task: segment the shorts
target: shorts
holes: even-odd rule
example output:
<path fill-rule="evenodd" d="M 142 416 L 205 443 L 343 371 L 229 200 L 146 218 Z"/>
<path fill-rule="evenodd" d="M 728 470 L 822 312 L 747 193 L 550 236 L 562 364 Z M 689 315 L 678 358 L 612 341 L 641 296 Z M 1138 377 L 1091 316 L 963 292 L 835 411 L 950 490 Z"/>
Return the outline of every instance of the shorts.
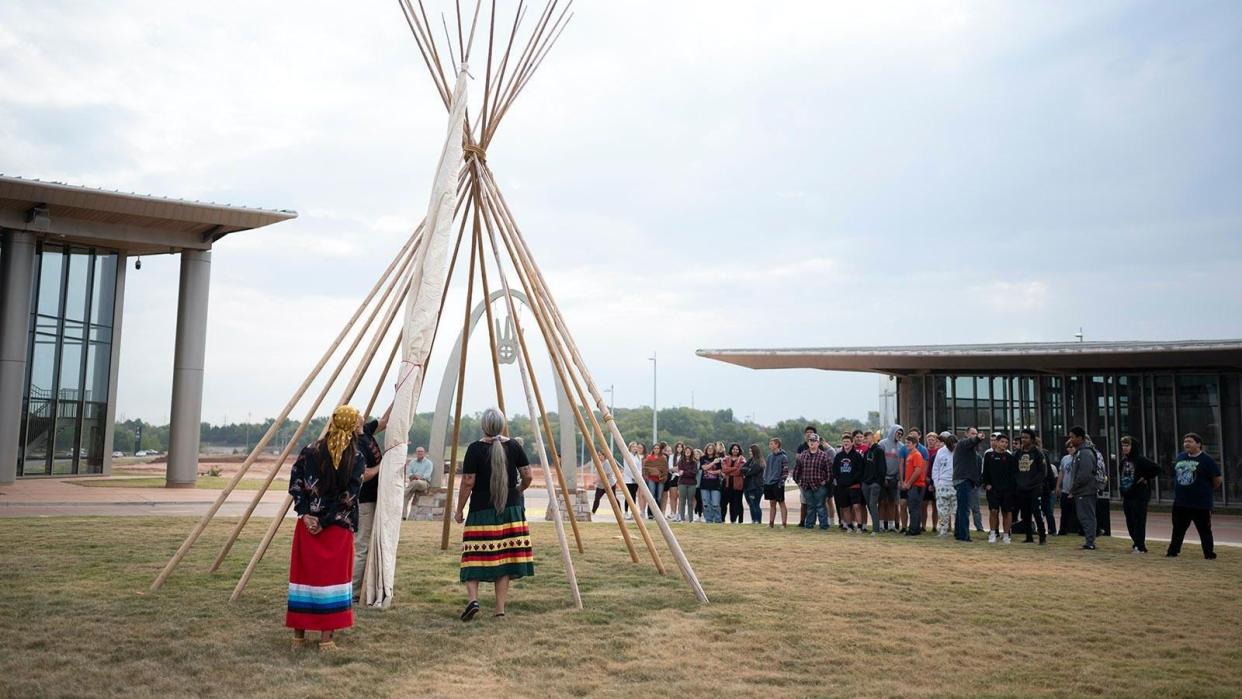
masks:
<path fill-rule="evenodd" d="M 1019 510 L 1019 503 L 1020 499 L 1016 490 L 999 490 L 995 488 L 986 491 L 986 495 L 989 509 L 994 510 L 999 510 L 1006 513 L 1017 513 Z"/>
<path fill-rule="evenodd" d="M 864 505 L 864 497 L 860 486 L 854 487 L 839 489 L 837 497 L 837 504 L 839 508 L 847 508 L 854 505 Z"/>
<path fill-rule="evenodd" d="M 763 498 L 768 501 L 777 502 L 785 502 L 785 496 L 786 492 L 783 484 L 775 484 L 771 485 L 764 485 L 763 490 Z"/>
<path fill-rule="evenodd" d="M 880 484 L 880 502 L 896 502 L 898 498 L 899 490 L 898 484 L 894 482 L 890 485 Z"/>

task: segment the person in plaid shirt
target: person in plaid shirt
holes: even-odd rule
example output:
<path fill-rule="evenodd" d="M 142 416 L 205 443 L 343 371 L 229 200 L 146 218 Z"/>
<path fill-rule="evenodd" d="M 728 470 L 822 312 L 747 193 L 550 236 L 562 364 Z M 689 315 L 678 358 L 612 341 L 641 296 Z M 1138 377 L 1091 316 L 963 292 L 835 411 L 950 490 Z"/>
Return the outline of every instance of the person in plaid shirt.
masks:
<path fill-rule="evenodd" d="M 809 529 L 815 528 L 817 517 L 821 523 L 820 528 L 827 531 L 830 527 L 825 501 L 828 495 L 828 483 L 830 478 L 831 458 L 827 452 L 821 449 L 820 437 L 816 434 L 810 434 L 807 439 L 807 449 L 797 456 L 793 478 L 802 491 L 808 512 L 806 521 L 801 525 Z"/>

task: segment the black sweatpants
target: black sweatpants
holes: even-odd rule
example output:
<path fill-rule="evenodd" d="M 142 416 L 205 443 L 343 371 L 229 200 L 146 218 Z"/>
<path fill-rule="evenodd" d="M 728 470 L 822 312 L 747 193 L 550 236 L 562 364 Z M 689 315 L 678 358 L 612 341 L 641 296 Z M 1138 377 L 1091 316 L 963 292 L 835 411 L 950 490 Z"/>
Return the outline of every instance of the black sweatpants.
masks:
<path fill-rule="evenodd" d="M 1134 547 L 1141 551 L 1148 551 L 1145 544 L 1146 538 L 1146 526 L 1148 503 L 1148 497 L 1123 498 L 1123 509 L 1128 532 Z"/>
<path fill-rule="evenodd" d="M 640 510 L 644 508 L 642 505 L 638 503 L 637 490 L 638 492 L 638 484 L 632 483 L 626 483 L 625 486 L 629 492 L 630 496 L 638 506 Z M 626 500 L 625 507 L 626 511 L 629 512 L 629 502 Z"/>
<path fill-rule="evenodd" d="M 1213 535 L 1211 529 L 1211 510 L 1202 508 L 1191 508 L 1174 505 L 1172 509 L 1172 534 L 1167 553 L 1171 555 L 1179 555 L 1186 532 L 1193 521 L 1201 541 L 1202 548 L 1205 558 L 1215 558 Z"/>
<path fill-rule="evenodd" d="M 606 495 L 606 490 L 598 487 L 595 490 L 594 502 L 592 508 L 592 513 L 595 513 L 597 511 L 602 499 Z"/>
<path fill-rule="evenodd" d="M 1042 541 L 1046 538 L 1045 522 L 1039 510 L 1039 504 L 1040 490 L 1019 490 L 1017 493 L 1020 521 L 1024 524 L 1026 540 L 1030 541 L 1035 530 L 1032 521 L 1032 517 L 1037 525 L 1038 534 Z"/>
<path fill-rule="evenodd" d="M 1064 493 L 1060 494 L 1061 512 L 1061 517 L 1059 535 L 1070 535 L 1081 534 L 1081 528 L 1076 510 L 1076 503 Z"/>

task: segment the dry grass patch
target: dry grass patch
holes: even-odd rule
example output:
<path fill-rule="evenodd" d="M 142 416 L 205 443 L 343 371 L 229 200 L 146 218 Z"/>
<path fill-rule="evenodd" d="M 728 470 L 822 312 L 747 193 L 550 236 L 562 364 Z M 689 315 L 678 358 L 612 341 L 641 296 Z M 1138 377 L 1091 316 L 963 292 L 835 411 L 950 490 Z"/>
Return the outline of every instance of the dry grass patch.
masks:
<path fill-rule="evenodd" d="M 9 587 L 0 601 L 0 694 L 16 696 L 181 695 L 337 696 L 359 692 L 382 695 L 597 696 L 645 695 L 816 696 L 1006 695 L 1233 696 L 1241 695 L 1242 554 L 1227 548 L 1214 563 L 1187 552 L 1179 560 L 1132 556 L 1120 540 L 1104 539 L 1097 553 L 1077 551 L 1077 540 L 1055 539 L 1048 547 L 864 537 L 748 526 L 674 526 L 714 602 L 701 608 L 680 580 L 630 563 L 612 526 L 585 526 L 587 554 L 576 558 L 586 610 L 573 612 L 550 525 L 535 523 L 538 574 L 516 585 L 506 621 L 492 620 L 488 598 L 476 623 L 456 621 L 464 596 L 456 580 L 456 553 L 436 550 L 439 527 L 406 523 L 396 606 L 385 613 L 362 609 L 335 656 L 290 652 L 282 625 L 289 533 L 286 527 L 239 604 L 226 600 L 264 524 L 252 526 L 221 574 L 202 574 L 229 530 L 225 522 L 215 524 L 163 590 L 152 596 L 140 594 L 192 525 L 192 519 L 118 518 L 0 519 L 0 562 Z"/>

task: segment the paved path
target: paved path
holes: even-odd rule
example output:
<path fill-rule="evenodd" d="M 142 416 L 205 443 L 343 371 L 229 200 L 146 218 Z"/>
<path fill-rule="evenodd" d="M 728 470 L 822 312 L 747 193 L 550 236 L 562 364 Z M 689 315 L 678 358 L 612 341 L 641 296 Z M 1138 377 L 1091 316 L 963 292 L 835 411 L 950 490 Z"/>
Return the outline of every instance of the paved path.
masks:
<path fill-rule="evenodd" d="M 23 479 L 12 485 L 0 487 L 0 517 L 101 516 L 202 516 L 218 496 L 219 490 L 150 488 L 92 487 L 75 484 L 83 479 Z M 1212 518 L 1215 541 L 1221 545 L 1242 547 L 1242 517 L 1231 515 L 1217 515 Z M 218 513 L 219 517 L 236 517 L 242 514 L 256 491 L 235 489 Z M 1168 541 L 1171 529 L 1169 513 L 1151 512 L 1148 521 L 1148 539 L 1154 542 Z M 282 483 L 280 487 L 265 493 L 254 515 L 262 517 L 274 517 L 285 496 Z M 527 494 L 528 517 L 533 521 L 544 520 L 548 497 L 545 490 L 532 488 Z M 1127 537 L 1124 517 L 1118 504 L 1112 511 L 1112 531 L 1117 538 Z M 601 504 L 600 512 L 594 523 L 614 525 L 606 504 Z M 796 520 L 798 512 L 797 493 L 791 490 L 789 500 L 791 519 Z M 1186 538 L 1186 547 L 1198 547 L 1199 540 L 1193 526 Z"/>

